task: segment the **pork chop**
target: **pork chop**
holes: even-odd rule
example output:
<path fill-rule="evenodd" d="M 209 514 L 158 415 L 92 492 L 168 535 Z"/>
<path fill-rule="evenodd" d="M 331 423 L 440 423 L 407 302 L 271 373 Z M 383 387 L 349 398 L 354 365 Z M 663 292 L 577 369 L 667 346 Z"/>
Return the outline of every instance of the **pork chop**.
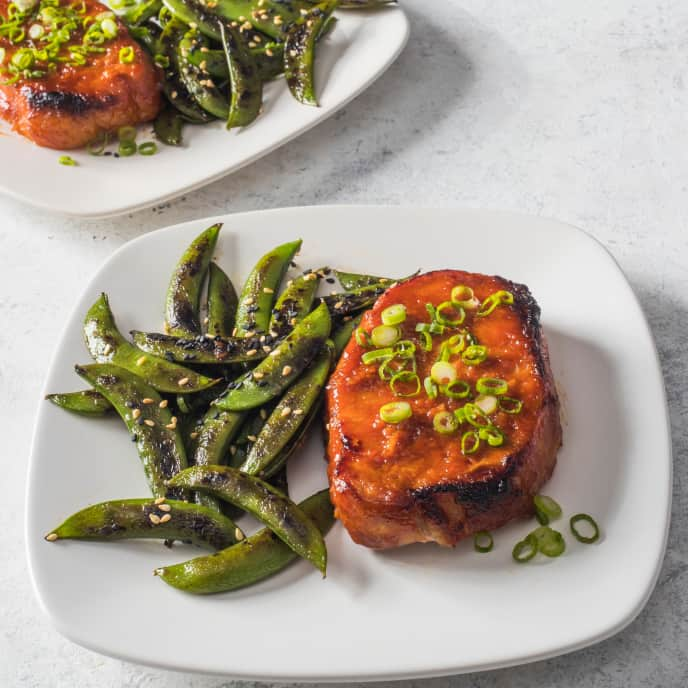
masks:
<path fill-rule="evenodd" d="M 398 303 L 406 306 L 406 320 L 399 326 L 401 339 L 414 342 L 418 382 L 423 383 L 452 336 L 453 352 L 447 357 L 458 376 L 449 396 L 443 384 L 436 385 L 436 398 L 422 386 L 417 394 L 399 398 L 380 373 L 381 358 L 366 365 L 361 358 L 375 347 L 359 344 L 353 336 L 331 378 L 327 390 L 329 482 L 335 512 L 355 542 L 373 548 L 389 548 L 411 543 L 433 541 L 448 547 L 479 531 L 496 529 L 512 519 L 533 513 L 532 499 L 552 474 L 561 440 L 558 397 L 550 369 L 548 352 L 539 321 L 540 310 L 527 287 L 499 278 L 448 269 L 421 275 L 388 289 L 364 316 L 360 328 L 369 335 L 380 323 L 383 310 Z M 461 324 L 430 334 L 431 351 L 422 350 L 426 336 L 415 330 L 418 324 L 427 329 L 431 318 L 426 305 L 447 302 L 455 286 L 471 287 L 474 295 Z M 409 403 L 412 415 L 400 422 L 384 422 L 380 413 L 381 406 L 398 401 Z M 488 315 L 480 315 L 480 305 L 494 295 L 506 295 Z M 470 345 L 485 346 L 483 361 L 459 352 Z M 412 374 L 396 390 L 408 394 L 416 392 Z M 433 421 L 439 412 L 449 419 L 449 427 L 436 430 Z M 487 379 L 492 388 L 478 400 L 477 386 L 484 387 Z M 450 320 L 459 320 L 458 312 L 450 307 Z M 476 400 L 490 413 L 475 411 Z M 467 392 L 464 398 L 450 397 Z"/>
<path fill-rule="evenodd" d="M 5 19 L 0 28 L 0 114 L 14 130 L 41 146 L 58 149 L 78 148 L 98 139 L 105 132 L 115 132 L 120 127 L 153 120 L 161 107 L 160 74 L 147 53 L 132 39 L 124 25 L 103 5 L 93 0 L 52 2 L 44 0 L 25 13 L 17 15 L 8 0 L 0 0 L 0 14 Z M 104 30 L 99 30 L 107 18 Z"/>

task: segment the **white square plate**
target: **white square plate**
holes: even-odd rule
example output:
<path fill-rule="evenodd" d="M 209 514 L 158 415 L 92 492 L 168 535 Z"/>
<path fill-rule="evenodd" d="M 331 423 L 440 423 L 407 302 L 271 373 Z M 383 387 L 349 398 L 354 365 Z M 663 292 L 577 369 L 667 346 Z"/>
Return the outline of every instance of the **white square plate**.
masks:
<path fill-rule="evenodd" d="M 100 652 L 146 664 L 266 681 L 314 681 L 379 680 L 450 674 L 516 664 L 577 649 L 616 633 L 637 615 L 651 594 L 663 556 L 670 509 L 671 455 L 664 389 L 654 344 L 642 312 L 622 272 L 601 245 L 580 230 L 548 219 L 480 211 L 369 207 L 314 207 L 247 213 L 187 223 L 140 237 L 114 253 L 85 289 L 59 343 L 46 384 L 46 392 L 80 388 L 71 366 L 89 359 L 81 340 L 81 318 L 102 289 L 107 292 L 122 330 L 159 328 L 167 279 L 182 250 L 199 231 L 218 219 L 226 222 L 217 251 L 220 263 L 238 284 L 260 254 L 284 240 L 303 237 L 302 266 L 336 265 L 345 269 L 394 276 L 447 267 L 499 274 L 528 285 L 541 305 L 555 375 L 563 402 L 564 444 L 554 476 L 544 491 L 559 500 L 568 516 L 580 511 L 595 515 L 604 535 L 593 547 L 575 542 L 563 520 L 559 523 L 569 545 L 563 557 L 518 565 L 511 560 L 512 545 L 534 527 L 533 521 L 515 523 L 496 532 L 494 552 L 480 556 L 468 541 L 451 550 L 423 544 L 380 553 L 355 545 L 338 523 L 327 538 L 330 559 L 326 581 L 304 561 L 261 584 L 232 593 L 198 598 L 175 591 L 150 574 L 156 566 L 187 559 L 193 551 L 177 546 L 171 552 L 157 543 L 47 543 L 42 536 L 73 511 L 102 500 L 148 494 L 136 454 L 119 420 L 97 421 L 72 416 L 45 402 L 40 406 L 30 465 L 27 526 L 30 566 L 39 601 L 60 632 L 80 644 Z M 317 431 L 305 451 L 290 463 L 290 486 L 296 500 L 327 484 L 321 440 Z"/>
<path fill-rule="evenodd" d="M 35 206 L 67 214 L 88 217 L 105 217 L 130 212 L 171 198 L 214 181 L 256 160 L 303 133 L 336 112 L 369 86 L 394 62 L 406 43 L 409 31 L 408 19 L 399 7 L 392 6 L 374 12 L 344 11 L 337 13 L 338 22 L 334 30 L 319 47 L 316 63 L 316 81 L 321 107 L 310 107 L 297 103 L 289 92 L 284 78 L 266 85 L 263 112 L 253 125 L 240 130 L 228 132 L 220 121 L 202 126 L 186 126 L 184 130 L 185 146 L 178 148 L 160 145 L 156 156 L 136 156 L 123 159 L 90 156 L 85 150 L 70 153 L 79 166 L 65 167 L 58 164 L 59 152 L 39 147 L 4 127 L 0 140 L 0 190 Z M 141 127 L 140 141 L 152 139 L 150 126 Z"/>

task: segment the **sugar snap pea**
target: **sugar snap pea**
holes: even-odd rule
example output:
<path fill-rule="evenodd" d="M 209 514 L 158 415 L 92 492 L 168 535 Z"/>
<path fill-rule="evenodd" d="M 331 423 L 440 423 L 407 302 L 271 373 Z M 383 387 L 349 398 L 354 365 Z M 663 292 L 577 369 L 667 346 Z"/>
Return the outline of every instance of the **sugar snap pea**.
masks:
<path fill-rule="evenodd" d="M 199 311 L 201 287 L 209 265 L 222 224 L 214 224 L 197 236 L 184 252 L 173 272 L 167 292 L 165 307 L 165 331 L 171 335 L 186 337 L 199 335 L 201 331 L 199 316 Z"/>
<path fill-rule="evenodd" d="M 283 395 L 258 436 L 240 470 L 251 475 L 265 477 L 272 474 L 271 467 L 282 451 L 306 420 L 311 410 L 318 402 L 330 372 L 333 358 L 334 345 L 329 342 L 304 373 Z"/>
<path fill-rule="evenodd" d="M 183 119 L 179 113 L 173 108 L 169 106 L 164 106 L 154 121 L 153 126 L 155 135 L 157 139 L 166 145 L 173 146 L 180 146 L 182 143 L 182 137 Z"/>
<path fill-rule="evenodd" d="M 77 414 L 91 417 L 102 417 L 113 411 L 113 407 L 108 400 L 95 390 L 90 389 L 75 392 L 50 394 L 45 398 L 59 407 Z"/>
<path fill-rule="evenodd" d="M 275 347 L 268 357 L 261 362 L 254 370 L 247 372 L 235 381 L 214 403 L 222 409 L 238 411 L 254 408 L 276 397 L 293 382 L 318 354 L 330 333 L 331 319 L 326 305 L 322 304 L 313 311 L 295 326 L 291 333 Z"/>
<path fill-rule="evenodd" d="M 186 489 L 206 491 L 247 511 L 260 520 L 296 553 L 309 561 L 324 574 L 326 570 L 327 553 L 322 535 L 311 519 L 304 514 L 299 507 L 275 488 L 264 481 L 227 466 L 197 466 L 183 470 L 168 482 L 170 486 Z"/>
<path fill-rule="evenodd" d="M 198 364 L 213 365 L 255 361 L 265 358 L 267 352 L 263 347 L 270 349 L 266 338 L 261 341 L 258 336 L 243 339 L 233 338 L 214 337 L 203 335 L 191 338 L 170 336 L 160 333 L 150 333 L 133 330 L 131 334 L 136 346 L 141 350 L 168 360 Z M 271 343 L 274 338 L 270 337 Z"/>
<path fill-rule="evenodd" d="M 90 506 L 72 515 L 45 537 L 49 541 L 71 539 L 109 542 L 128 539 L 153 539 L 189 541 L 193 544 L 220 550 L 230 546 L 243 536 L 231 519 L 204 507 L 177 500 L 147 499 L 112 500 Z"/>
<path fill-rule="evenodd" d="M 354 314 L 371 307 L 380 295 L 386 291 L 388 285 L 379 283 L 364 287 L 359 288 L 347 293 L 333 294 L 326 296 L 322 300 L 327 306 L 330 312 L 333 317 L 340 317 Z"/>
<path fill-rule="evenodd" d="M 162 0 L 143 0 L 143 1 L 128 9 L 121 16 L 122 20 L 128 27 L 135 26 L 139 26 L 146 23 L 150 19 L 157 15 L 162 7 Z"/>
<path fill-rule="evenodd" d="M 186 562 L 156 569 L 154 573 L 169 585 L 186 592 L 197 594 L 208 594 L 235 590 L 252 584 L 269 577 L 282 570 L 297 558 L 296 554 L 269 529 L 264 529 L 237 544 L 213 555 L 196 558 Z M 334 514 L 327 490 L 322 490 L 299 504 L 300 509 L 312 520 L 324 536 L 334 524 Z"/>
<path fill-rule="evenodd" d="M 293 257 L 301 247 L 301 239 L 278 246 L 263 256 L 255 265 L 245 283 L 240 294 L 236 320 L 237 336 L 243 337 L 250 332 L 267 332 L 269 325 L 272 306 L 274 302 L 276 293 Z"/>
<path fill-rule="evenodd" d="M 238 297 L 232 282 L 223 270 L 216 263 L 211 262 L 209 268 L 207 306 L 208 310 L 207 333 L 213 336 L 230 337 L 233 329 L 238 302 Z"/>
<path fill-rule="evenodd" d="M 392 278 L 382 277 L 371 275 L 346 272 L 334 269 L 334 272 L 341 285 L 345 290 L 350 291 L 375 285 L 388 285 L 396 281 Z"/>
<path fill-rule="evenodd" d="M 326 0 L 310 8 L 304 15 L 299 17 L 289 28 L 287 32 L 284 55 L 284 71 L 288 86 L 295 99 L 304 104 L 317 106 L 318 102 L 315 94 L 314 75 L 314 62 L 317 37 L 321 33 L 326 22 L 338 5 L 338 0 Z"/>
<path fill-rule="evenodd" d="M 135 373 L 158 391 L 176 393 L 180 392 L 185 393 L 196 392 L 214 386 L 218 381 L 167 360 L 146 353 L 134 346 L 123 337 L 117 328 L 106 294 L 102 294 L 88 311 L 84 323 L 84 336 L 87 347 L 91 355 L 97 363 L 112 363 Z"/>
<path fill-rule="evenodd" d="M 294 279 L 288 284 L 278 299 L 273 310 L 269 328 L 270 332 L 275 332 L 280 336 L 286 335 L 295 325 L 297 321 L 305 317 L 311 309 L 319 283 L 319 271 L 313 271 Z"/>
<path fill-rule="evenodd" d="M 186 453 L 175 419 L 167 406 L 155 389 L 146 383 L 143 379 L 123 368 L 110 364 L 92 364 L 75 367 L 76 373 L 86 380 L 112 404 L 125 423 L 132 438 L 136 445 L 148 482 L 155 497 L 174 497 L 177 493 L 170 493 L 164 482 L 186 467 Z"/>
<path fill-rule="evenodd" d="M 246 126 L 252 123 L 257 117 L 261 109 L 263 92 L 263 84 L 254 58 L 239 31 L 230 26 L 220 23 L 220 31 L 222 44 L 227 60 L 231 85 L 229 106 L 225 117 L 227 129 Z"/>
<path fill-rule="evenodd" d="M 228 458 L 227 464 L 236 468 L 240 467 L 246 459 L 252 445 L 262 430 L 266 421 L 275 406 L 274 402 L 270 402 L 257 409 L 243 414 L 244 420 L 238 433 L 230 446 L 230 454 Z"/>

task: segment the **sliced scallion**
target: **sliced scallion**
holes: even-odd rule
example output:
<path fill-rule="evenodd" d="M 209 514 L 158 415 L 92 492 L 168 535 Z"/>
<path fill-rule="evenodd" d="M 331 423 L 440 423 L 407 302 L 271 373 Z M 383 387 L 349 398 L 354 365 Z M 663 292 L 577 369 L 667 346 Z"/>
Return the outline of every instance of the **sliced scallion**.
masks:
<path fill-rule="evenodd" d="M 538 549 L 538 541 L 531 532 L 524 540 L 517 542 L 512 551 L 512 558 L 518 563 L 526 563 L 536 556 Z"/>
<path fill-rule="evenodd" d="M 508 383 L 503 379 L 491 377 L 481 377 L 476 383 L 476 389 L 480 394 L 500 396 L 505 394 L 508 390 Z"/>
<path fill-rule="evenodd" d="M 410 340 L 399 340 L 394 347 L 395 356 L 404 357 L 411 357 L 415 354 L 416 348 L 415 343 Z"/>
<path fill-rule="evenodd" d="M 66 166 L 77 166 L 77 162 L 74 159 L 67 155 L 63 155 L 58 158 L 59 165 L 60 164 Z"/>
<path fill-rule="evenodd" d="M 437 398 L 439 390 L 438 387 L 431 377 L 426 377 L 424 380 L 424 388 L 429 399 L 433 399 Z"/>
<path fill-rule="evenodd" d="M 480 531 L 474 534 L 474 550 L 480 553 L 488 553 L 493 549 L 494 541 L 490 532 L 486 531 Z"/>
<path fill-rule="evenodd" d="M 135 141 L 137 136 L 137 131 L 136 127 L 130 126 L 123 126 L 118 129 L 118 141 L 123 142 Z"/>
<path fill-rule="evenodd" d="M 382 324 L 392 326 L 402 324 L 406 319 L 406 307 L 402 304 L 395 304 L 384 309 L 381 314 Z"/>
<path fill-rule="evenodd" d="M 477 317 L 485 317 L 491 313 L 501 304 L 509 305 L 514 303 L 514 297 L 512 293 L 504 290 L 500 290 L 490 295 L 487 299 L 485 299 L 476 313 Z"/>
<path fill-rule="evenodd" d="M 547 526 L 540 526 L 530 534 L 537 540 L 538 550 L 548 557 L 558 557 L 565 551 L 566 547 L 565 541 L 561 533 Z"/>
<path fill-rule="evenodd" d="M 473 366 L 478 365 L 486 360 L 487 356 L 487 347 L 480 345 L 471 345 L 464 350 L 461 355 L 462 361 L 467 365 Z"/>
<path fill-rule="evenodd" d="M 433 343 L 432 338 L 429 332 L 425 331 L 419 331 L 420 339 L 419 345 L 422 350 L 427 351 L 431 351 L 433 347 Z"/>
<path fill-rule="evenodd" d="M 478 432 L 480 439 L 487 442 L 489 446 L 496 447 L 501 446 L 504 442 L 504 435 L 496 426 L 490 426 L 485 428 L 481 428 Z"/>
<path fill-rule="evenodd" d="M 120 63 L 125 64 L 129 64 L 134 62 L 135 56 L 135 52 L 133 46 L 127 46 L 120 49 L 118 55 Z"/>
<path fill-rule="evenodd" d="M 559 518 L 562 514 L 561 506 L 552 498 L 544 495 L 536 495 L 533 499 L 536 517 L 539 523 L 544 526 L 548 525 L 550 521 Z"/>
<path fill-rule="evenodd" d="M 447 385 L 457 379 L 457 372 L 455 367 L 449 362 L 440 360 L 433 364 L 431 371 L 431 377 L 433 381 L 440 385 Z"/>
<path fill-rule="evenodd" d="M 520 413 L 523 406 L 523 402 L 517 399 L 505 396 L 501 396 L 498 401 L 499 408 L 506 413 L 514 415 Z"/>
<path fill-rule="evenodd" d="M 475 453 L 479 449 L 480 443 L 480 439 L 478 433 L 474 431 L 467 431 L 462 435 L 461 442 L 461 450 L 464 455 L 469 455 Z"/>
<path fill-rule="evenodd" d="M 381 325 L 376 327 L 372 330 L 371 337 L 372 344 L 377 347 L 387 347 L 396 343 L 399 339 L 400 333 L 397 327 L 385 325 Z"/>
<path fill-rule="evenodd" d="M 146 142 L 142 143 L 138 146 L 138 154 L 145 156 L 150 156 L 156 154 L 158 150 L 156 143 L 151 141 Z"/>
<path fill-rule="evenodd" d="M 358 345 L 364 348 L 370 346 L 370 341 L 368 333 L 361 326 L 355 330 L 355 340 Z"/>
<path fill-rule="evenodd" d="M 412 357 L 400 357 L 392 356 L 383 361 L 378 370 L 379 378 L 386 381 L 392 379 L 396 373 L 405 371 L 415 373 L 417 368 L 416 359 Z"/>
<path fill-rule="evenodd" d="M 483 411 L 473 403 L 465 403 L 463 409 L 464 417 L 465 421 L 477 428 L 486 428 L 491 426 L 491 423 L 489 419 Z"/>
<path fill-rule="evenodd" d="M 465 319 L 465 312 L 463 308 L 454 304 L 450 301 L 447 301 L 440 304 L 436 307 L 436 315 L 435 313 L 436 322 L 444 326 L 451 327 L 455 327 L 462 324 Z"/>
<path fill-rule="evenodd" d="M 453 434 L 458 428 L 458 422 L 452 413 L 445 411 L 439 411 L 433 418 L 433 426 L 436 432 L 443 434 Z"/>
<path fill-rule="evenodd" d="M 441 391 L 448 397 L 452 399 L 460 399 L 468 397 L 471 391 L 469 384 L 465 381 L 457 379 L 442 387 Z"/>
<path fill-rule="evenodd" d="M 391 379 L 389 384 L 392 391 L 396 396 L 403 397 L 409 397 L 416 396 L 420 393 L 421 387 L 420 377 L 415 372 L 403 370 L 395 374 Z"/>
<path fill-rule="evenodd" d="M 571 531 L 577 540 L 582 543 L 591 544 L 597 541 L 600 536 L 600 530 L 595 520 L 589 515 L 585 513 L 580 513 L 571 517 L 569 523 Z M 578 527 L 578 523 L 586 523 L 591 529 L 590 535 L 587 535 L 580 531 Z"/>
<path fill-rule="evenodd" d="M 364 353 L 361 358 L 362 362 L 366 365 L 369 365 L 377 361 L 381 361 L 389 359 L 393 357 L 394 353 L 393 349 L 390 347 L 378 349 Z"/>
<path fill-rule="evenodd" d="M 379 412 L 380 417 L 385 423 L 392 424 L 397 424 L 411 417 L 412 413 L 411 405 L 407 402 L 391 402 L 380 407 Z"/>
<path fill-rule="evenodd" d="M 490 395 L 480 394 L 474 401 L 475 405 L 484 413 L 487 415 L 493 414 L 497 410 L 498 406 L 498 401 L 497 397 Z"/>
<path fill-rule="evenodd" d="M 102 155 L 105 150 L 107 146 L 109 141 L 109 137 L 107 132 L 105 132 L 102 137 L 88 144 L 87 149 L 88 153 L 94 156 L 98 156 Z"/>
<path fill-rule="evenodd" d="M 137 150 L 136 142 L 132 141 L 125 140 L 120 142 L 118 148 L 118 154 L 122 157 L 128 157 L 136 154 Z"/>

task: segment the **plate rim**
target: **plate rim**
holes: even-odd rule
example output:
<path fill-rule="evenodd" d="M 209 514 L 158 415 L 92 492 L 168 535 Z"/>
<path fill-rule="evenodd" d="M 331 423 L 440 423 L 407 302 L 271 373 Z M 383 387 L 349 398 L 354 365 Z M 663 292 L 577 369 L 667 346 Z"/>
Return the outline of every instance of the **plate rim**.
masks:
<path fill-rule="evenodd" d="M 399 42 L 395 50 L 389 54 L 384 64 L 377 72 L 370 74 L 362 84 L 334 107 L 325 115 L 318 118 L 299 127 L 266 148 L 257 151 L 248 157 L 214 174 L 211 174 L 178 189 L 149 200 L 125 205 L 114 205 L 101 211 L 86 210 L 81 211 L 36 199 L 0 183 L 0 193 L 14 200 L 43 211 L 54 213 L 66 218 L 77 218 L 99 220 L 122 216 L 160 205 L 209 185 L 250 165 L 303 135 L 328 120 L 370 88 L 376 81 L 382 77 L 397 60 L 407 45 L 411 30 L 409 17 L 401 5 L 395 4 L 394 11 L 400 17 L 402 32 Z M 20 135 L 10 130 L 10 135 L 16 136 Z M 29 145 L 37 146 L 28 140 Z M 149 122 L 143 126 L 153 124 Z"/>
<path fill-rule="evenodd" d="M 569 223 L 552 218 L 496 209 L 484 208 L 405 205 L 327 204 L 326 205 L 292 206 L 214 215 L 164 226 L 141 235 L 121 245 L 98 266 L 77 296 L 57 339 L 41 389 L 31 440 L 25 493 L 24 532 L 29 575 L 34 593 L 41 609 L 59 633 L 73 642 L 92 651 L 121 660 L 162 669 L 212 676 L 229 677 L 236 680 L 316 683 L 365 682 L 435 678 L 512 667 L 548 659 L 580 650 L 606 640 L 628 627 L 644 609 L 654 590 L 665 558 L 671 519 L 673 472 L 673 449 L 669 408 L 661 363 L 654 336 L 643 308 L 628 278 L 612 253 L 601 241 L 585 230 Z M 235 672 L 203 668 L 174 661 L 162 662 L 146 658 L 145 653 L 126 653 L 114 651 L 73 634 L 59 618 L 53 614 L 43 597 L 37 582 L 32 559 L 32 551 L 38 543 L 33 544 L 29 534 L 31 519 L 30 498 L 36 446 L 43 399 L 47 390 L 47 382 L 56 362 L 59 346 L 66 335 L 71 321 L 76 314 L 83 294 L 92 288 L 99 275 L 125 251 L 158 233 L 208 225 L 220 221 L 228 223 L 246 216 L 267 216 L 284 213 L 337 212 L 342 210 L 396 212 L 408 210 L 423 213 L 435 213 L 487 215 L 495 217 L 536 220 L 557 225 L 560 230 L 587 240 L 606 256 L 611 268 L 620 276 L 638 315 L 654 355 L 652 367 L 657 376 L 663 401 L 663 414 L 658 408 L 658 421 L 662 420 L 662 447 L 658 454 L 667 458 L 667 499 L 664 516 L 664 531 L 658 557 L 654 564 L 654 570 L 646 585 L 620 617 L 605 621 L 596 633 L 586 633 L 579 641 L 514 658 L 414 671 L 388 671 L 371 674 L 359 673 L 328 675 L 271 673 L 265 670 L 261 673 Z"/>

